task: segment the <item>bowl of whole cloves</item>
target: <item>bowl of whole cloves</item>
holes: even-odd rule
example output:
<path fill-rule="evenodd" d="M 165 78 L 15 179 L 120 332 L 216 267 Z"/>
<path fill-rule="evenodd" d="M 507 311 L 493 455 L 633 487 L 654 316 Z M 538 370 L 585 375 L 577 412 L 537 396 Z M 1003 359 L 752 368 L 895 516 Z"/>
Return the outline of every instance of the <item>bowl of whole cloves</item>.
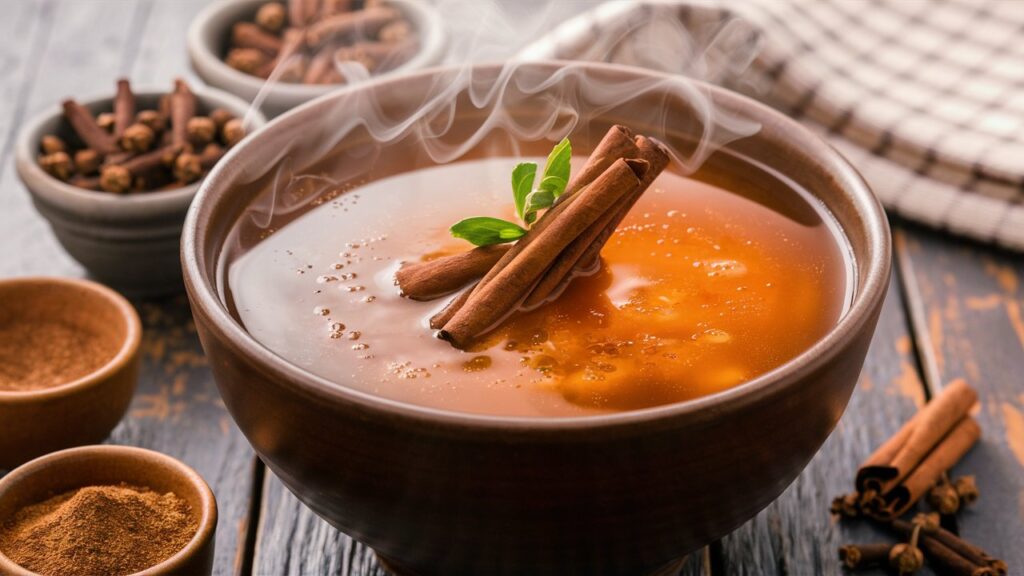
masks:
<path fill-rule="evenodd" d="M 428 3 L 417 0 L 223 0 L 210 5 L 195 18 L 188 32 L 187 45 L 192 66 L 203 81 L 253 102 L 259 97 L 260 108 L 270 116 L 275 116 L 339 87 L 382 76 L 410 72 L 438 64 L 443 57 L 446 43 L 443 23 L 436 9 Z"/>
<path fill-rule="evenodd" d="M 24 124 L 17 143 L 15 164 L 19 176 L 30 193 L 35 207 L 47 220 L 61 244 L 94 278 L 125 292 L 142 296 L 179 291 L 182 286 L 178 246 L 185 215 L 202 178 L 235 144 L 266 121 L 244 101 L 220 90 L 191 86 L 180 78 L 168 89 L 134 90 L 127 80 L 118 80 L 115 95 L 84 99 L 69 98 Z"/>

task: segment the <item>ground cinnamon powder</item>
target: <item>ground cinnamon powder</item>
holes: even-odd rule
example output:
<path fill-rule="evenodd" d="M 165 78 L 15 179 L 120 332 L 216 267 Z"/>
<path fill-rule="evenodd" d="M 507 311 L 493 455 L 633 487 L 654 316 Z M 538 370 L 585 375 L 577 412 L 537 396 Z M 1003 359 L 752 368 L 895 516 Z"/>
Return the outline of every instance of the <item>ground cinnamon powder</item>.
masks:
<path fill-rule="evenodd" d="M 67 383 L 82 377 L 100 368 L 116 355 L 119 343 L 109 334 L 97 334 L 65 322 L 16 320 L 8 323 L 0 324 L 0 391 L 23 391 L 43 389 Z"/>
<path fill-rule="evenodd" d="M 131 574 L 158 564 L 181 550 L 195 534 L 199 524 L 187 502 L 173 493 L 160 493 L 144 488 L 123 484 L 115 486 L 90 486 L 67 492 L 22 509 L 0 525 L 0 551 L 16 563 L 42 575 L 111 576 Z"/>

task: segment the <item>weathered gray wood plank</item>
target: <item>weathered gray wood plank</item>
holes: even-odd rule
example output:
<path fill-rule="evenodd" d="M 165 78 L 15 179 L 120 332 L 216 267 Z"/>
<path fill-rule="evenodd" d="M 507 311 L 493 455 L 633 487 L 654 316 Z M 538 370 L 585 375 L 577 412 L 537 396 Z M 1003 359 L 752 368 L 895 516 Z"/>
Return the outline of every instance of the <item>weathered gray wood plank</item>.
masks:
<path fill-rule="evenodd" d="M 830 516 L 829 507 L 833 497 L 852 490 L 855 470 L 859 463 L 902 425 L 925 399 L 924 389 L 916 368 L 913 347 L 897 281 L 893 280 L 860 381 L 838 426 L 798 479 L 773 503 L 754 519 L 723 540 L 722 548 L 724 573 L 730 575 L 767 575 L 840 574 L 842 570 L 836 549 L 843 544 L 891 541 L 891 536 L 861 522 L 837 522 Z M 885 571 L 863 573 L 881 576 Z"/>
<path fill-rule="evenodd" d="M 907 227 L 897 232 L 896 245 L 914 327 L 929 388 L 934 392 L 954 378 L 963 377 L 978 389 L 981 409 L 976 416 L 983 430 L 983 439 L 954 471 L 958 474 L 975 474 L 983 497 L 959 518 L 960 534 L 1009 562 L 1012 574 L 1024 570 L 1024 442 L 1024 286 L 1024 258 L 967 243 L 915 227 Z"/>
<path fill-rule="evenodd" d="M 26 115 L 56 104 L 65 96 L 89 96 L 112 91 L 117 77 L 129 74 L 135 82 L 170 86 L 172 77 L 185 73 L 184 33 L 192 14 L 203 5 L 197 0 L 168 0 L 133 2 L 118 0 L 65 0 L 53 3 L 19 2 L 6 6 L 0 29 L 0 66 L 11 65 L 11 78 L 21 78 L 14 89 L 2 83 L 0 101 L 13 104 L 0 110 L 0 122 L 8 122 L 12 134 Z M 196 468 L 212 486 L 219 502 L 220 521 L 218 526 L 215 574 L 240 574 L 246 561 L 244 544 L 248 530 L 255 461 L 247 442 L 230 419 L 221 402 L 200 347 L 184 296 L 159 301 L 135 302 L 144 323 L 143 359 L 137 393 L 125 419 L 112 434 L 110 442 L 143 446 L 175 456 Z M 0 228 L 3 232 L 0 276 L 40 274 L 82 276 L 85 272 L 62 251 L 45 222 L 32 208 L 28 197 L 6 158 L 0 182 Z M 41 22 L 33 23 L 27 6 L 34 7 Z M 10 47 L 32 51 L 31 57 Z"/>
<path fill-rule="evenodd" d="M 4 7 L 4 16 L 0 21 L 0 77 L 6 80 L 0 84 L 0 174 L 6 169 L 16 133 L 16 127 L 24 115 L 28 96 L 27 92 L 37 71 L 42 49 L 47 43 L 52 23 L 52 1 L 40 2 L 20 2 Z"/>
<path fill-rule="evenodd" d="M 365 546 L 332 527 L 299 502 L 271 472 L 265 479 L 253 569 L 254 574 L 265 574 L 305 576 L 386 576 L 386 572 L 381 568 L 373 552 Z M 690 555 L 679 576 L 705 576 L 710 574 L 706 550 Z"/>

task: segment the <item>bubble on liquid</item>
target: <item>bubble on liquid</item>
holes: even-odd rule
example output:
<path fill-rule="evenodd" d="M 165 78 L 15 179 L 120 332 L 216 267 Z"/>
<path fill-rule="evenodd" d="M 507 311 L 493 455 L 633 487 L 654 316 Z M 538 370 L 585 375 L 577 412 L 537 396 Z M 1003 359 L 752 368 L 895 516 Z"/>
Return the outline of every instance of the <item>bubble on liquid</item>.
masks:
<path fill-rule="evenodd" d="M 543 373 L 548 373 L 558 368 L 559 364 L 557 360 L 551 356 L 547 355 L 539 355 L 533 359 L 530 363 L 533 368 Z"/>
<path fill-rule="evenodd" d="M 365 303 L 371 303 L 375 301 L 377 297 L 373 295 L 369 295 L 365 297 L 361 300 Z"/>
<path fill-rule="evenodd" d="M 335 322 L 330 325 L 330 330 L 329 335 L 331 339 L 341 339 L 344 333 L 345 325 L 339 322 Z"/>
<path fill-rule="evenodd" d="M 513 340 L 510 340 L 505 343 L 504 348 L 505 350 L 512 351 L 516 350 L 518 346 L 517 342 Z"/>
<path fill-rule="evenodd" d="M 331 275 L 319 275 L 316 280 L 317 283 L 322 284 L 339 281 L 339 277 Z"/>
<path fill-rule="evenodd" d="M 365 350 L 369 348 L 369 345 L 365 343 L 356 343 L 351 346 L 351 349 L 357 351 L 361 350 Z"/>
<path fill-rule="evenodd" d="M 727 332 L 720 329 L 710 328 L 701 333 L 700 340 L 714 344 L 721 344 L 728 343 L 731 339 L 731 335 Z"/>
<path fill-rule="evenodd" d="M 346 286 L 345 285 L 344 290 L 348 292 L 359 292 L 365 290 L 365 286 L 357 285 L 353 286 Z"/>
<path fill-rule="evenodd" d="M 717 260 L 706 263 L 706 266 L 709 270 L 707 274 L 710 277 L 738 278 L 746 275 L 748 270 L 746 266 L 741 262 L 734 260 Z"/>
<path fill-rule="evenodd" d="M 344 268 L 344 264 L 340 263 L 335 263 L 331 266 L 336 270 L 340 270 Z"/>
<path fill-rule="evenodd" d="M 347 337 L 349 340 L 353 340 L 353 341 L 357 340 L 361 337 L 361 333 L 362 332 L 353 330 L 353 331 L 348 332 Z"/>
<path fill-rule="evenodd" d="M 484 355 L 476 356 L 462 363 L 462 367 L 465 372 L 476 372 L 485 370 L 492 365 L 492 360 L 490 356 Z"/>
<path fill-rule="evenodd" d="M 313 310 L 314 315 L 323 316 L 328 316 L 330 313 L 330 309 L 322 306 L 315 306 Z"/>
<path fill-rule="evenodd" d="M 342 280 L 349 280 L 356 279 L 358 275 L 354 272 L 348 272 L 350 273 L 345 273 L 340 276 L 341 281 Z"/>

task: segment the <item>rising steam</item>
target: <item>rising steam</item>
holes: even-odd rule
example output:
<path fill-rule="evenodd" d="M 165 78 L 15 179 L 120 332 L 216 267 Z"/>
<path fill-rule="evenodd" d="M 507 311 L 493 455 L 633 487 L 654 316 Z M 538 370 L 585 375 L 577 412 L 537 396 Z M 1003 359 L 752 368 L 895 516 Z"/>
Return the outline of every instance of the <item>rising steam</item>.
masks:
<path fill-rule="evenodd" d="M 420 104 L 400 115 L 382 108 L 368 90 L 356 95 L 342 108 L 336 106 L 319 115 L 318 128 L 299 139 L 266 149 L 257 167 L 242 175 L 241 181 L 257 181 L 273 170 L 272 184 L 249 207 L 250 224 L 266 229 L 275 217 L 298 212 L 324 193 L 371 171 L 380 149 L 360 149 L 331 175 L 302 174 L 303 167 L 329 153 L 353 131 L 364 130 L 380 145 L 412 137 L 436 164 L 456 161 L 490 135 L 503 131 L 513 143 L 542 140 L 557 141 L 579 125 L 628 103 L 653 96 L 684 102 L 693 114 L 686 122 L 699 125 L 700 141 L 685 150 L 669 146 L 677 170 L 686 173 L 697 169 L 714 150 L 737 138 L 756 133 L 758 124 L 715 109 L 705 88 L 691 79 L 721 82 L 735 80 L 753 59 L 757 44 L 745 22 L 729 18 L 684 24 L 677 5 L 658 2 L 645 3 L 611 2 L 600 9 L 621 12 L 621 20 L 607 34 L 592 38 L 576 52 L 581 60 L 626 62 L 666 73 L 625 80 L 590 74 L 582 64 L 563 61 L 550 76 L 523 75 L 516 72 L 536 54 L 527 45 L 560 26 L 579 26 L 582 21 L 564 23 L 566 8 L 573 4 L 558 0 L 501 4 L 494 0 L 438 0 L 435 4 L 447 27 L 447 71 L 419 94 L 408 95 Z M 455 121 L 457 108 L 468 104 L 483 118 L 475 132 L 456 141 L 445 137 Z M 667 131 L 682 119 L 671 117 L 666 107 L 652 106 L 645 111 L 644 126 L 660 126 Z M 373 80 L 367 70 L 355 62 L 338 62 L 339 70 L 352 86 Z M 469 62 L 505 62 L 498 73 L 482 73 Z M 275 73 L 254 103 L 257 107 L 279 76 Z M 509 111 L 528 104 L 533 115 L 513 114 Z"/>

